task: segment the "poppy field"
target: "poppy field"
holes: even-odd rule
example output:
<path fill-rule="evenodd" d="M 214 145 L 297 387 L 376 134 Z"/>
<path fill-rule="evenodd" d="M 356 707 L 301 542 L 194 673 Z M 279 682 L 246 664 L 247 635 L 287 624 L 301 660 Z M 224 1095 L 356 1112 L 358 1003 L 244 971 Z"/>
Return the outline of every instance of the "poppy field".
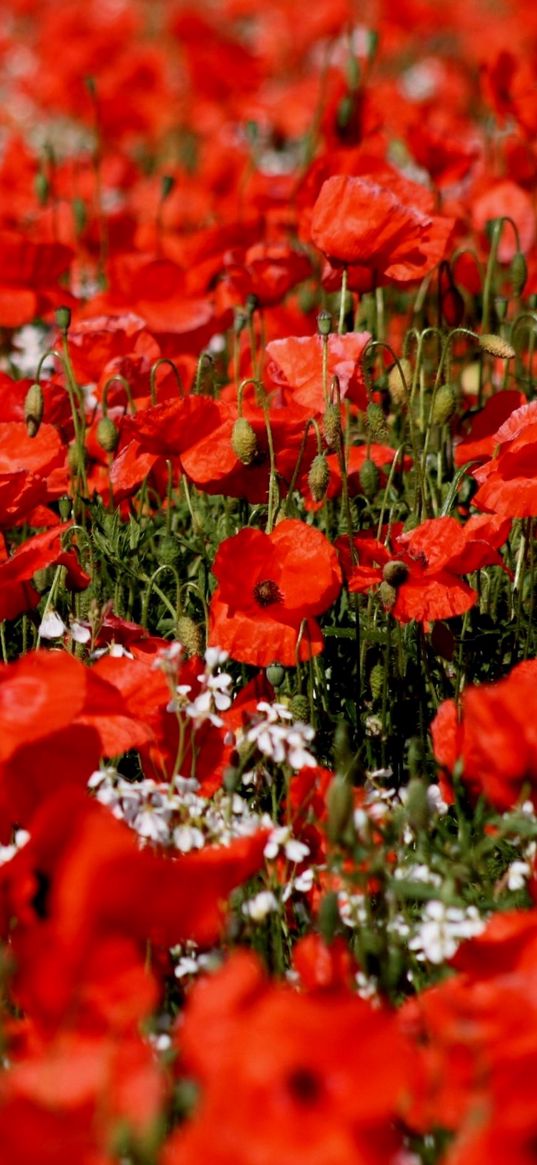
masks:
<path fill-rule="evenodd" d="M 0 1158 L 5 1165 L 526 1165 L 537 1162 L 537 14 L 522 1 L 434 0 L 111 0 L 6 0 L 0 16 Z"/>

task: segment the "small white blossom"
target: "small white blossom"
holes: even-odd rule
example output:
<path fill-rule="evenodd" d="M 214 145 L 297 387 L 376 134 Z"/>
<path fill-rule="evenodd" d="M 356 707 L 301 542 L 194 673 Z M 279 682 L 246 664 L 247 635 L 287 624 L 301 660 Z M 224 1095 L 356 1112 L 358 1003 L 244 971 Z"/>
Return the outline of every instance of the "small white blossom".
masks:
<path fill-rule="evenodd" d="M 416 952 L 416 957 L 422 961 L 426 960 L 437 965 L 452 957 L 455 953 L 461 941 L 478 935 L 484 929 L 485 923 L 474 906 L 464 909 L 449 907 L 439 900 L 432 900 L 427 903 L 424 911 L 425 917 L 408 944 L 409 949 Z"/>
<path fill-rule="evenodd" d="M 255 922 L 262 922 L 267 916 L 278 908 L 277 901 L 274 894 L 270 891 L 265 890 L 258 893 L 254 898 L 243 904 L 242 910 L 244 915 Z"/>
<path fill-rule="evenodd" d="M 507 873 L 507 888 L 511 891 L 516 891 L 523 888 L 526 881 L 531 875 L 531 869 L 528 863 L 523 861 L 515 861 L 510 864 Z"/>
<path fill-rule="evenodd" d="M 38 628 L 38 634 L 40 638 L 52 640 L 60 638 L 63 636 L 67 629 L 65 624 L 61 618 L 55 610 L 51 608 L 45 614 Z"/>

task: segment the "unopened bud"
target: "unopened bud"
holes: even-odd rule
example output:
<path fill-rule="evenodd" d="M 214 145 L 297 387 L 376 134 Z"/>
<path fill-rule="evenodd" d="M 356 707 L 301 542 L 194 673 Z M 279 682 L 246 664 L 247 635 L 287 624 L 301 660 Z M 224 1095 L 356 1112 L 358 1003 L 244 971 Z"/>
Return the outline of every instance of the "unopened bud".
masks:
<path fill-rule="evenodd" d="M 362 490 L 367 499 L 372 499 L 375 495 L 379 485 L 379 472 L 377 467 L 371 459 L 366 459 L 359 472 L 359 479 Z"/>
<path fill-rule="evenodd" d="M 510 268 L 510 277 L 513 290 L 515 295 L 520 295 L 524 289 L 527 279 L 527 264 L 523 252 L 516 252 L 511 261 Z"/>
<path fill-rule="evenodd" d="M 176 632 L 177 640 L 181 643 L 185 651 L 188 656 L 197 656 L 201 655 L 203 648 L 202 634 L 200 626 L 193 621 L 189 616 L 182 615 L 177 619 Z"/>
<path fill-rule="evenodd" d="M 324 337 L 328 336 L 331 332 L 332 320 L 331 314 L 326 311 L 321 311 L 317 316 L 317 325 L 319 334 Z"/>
<path fill-rule="evenodd" d="M 383 580 L 380 585 L 378 591 L 379 597 L 385 610 L 389 612 L 394 607 L 397 597 L 397 590 L 392 584 L 385 580 Z"/>
<path fill-rule="evenodd" d="M 388 436 L 388 430 L 384 413 L 381 406 L 372 402 L 368 404 L 366 415 L 367 426 L 372 437 L 379 441 L 385 441 Z"/>
<path fill-rule="evenodd" d="M 71 321 L 71 311 L 69 307 L 65 306 L 61 306 L 56 309 L 55 318 L 58 329 L 65 334 L 69 329 Z"/>
<path fill-rule="evenodd" d="M 60 517 L 63 522 L 68 521 L 72 514 L 72 501 L 66 494 L 59 499 L 58 505 Z"/>
<path fill-rule="evenodd" d="M 412 367 L 408 359 L 403 357 L 398 364 L 393 365 L 388 375 L 388 386 L 391 399 L 393 405 L 401 405 L 406 402 L 412 381 Z"/>
<path fill-rule="evenodd" d="M 238 459 L 245 466 L 251 465 L 255 458 L 257 451 L 257 440 L 255 432 L 250 423 L 245 417 L 238 417 L 234 423 L 231 440 L 232 449 Z"/>
<path fill-rule="evenodd" d="M 339 406 L 334 403 L 329 403 L 326 408 L 323 420 L 323 432 L 327 446 L 331 449 L 336 449 L 340 447 L 342 437 L 341 420 Z"/>
<path fill-rule="evenodd" d="M 25 398 L 24 407 L 24 418 L 28 435 L 32 438 L 36 436 L 39 430 L 43 418 L 44 408 L 44 402 L 43 393 L 41 387 L 38 383 L 34 383 L 29 388 Z"/>
<path fill-rule="evenodd" d="M 327 794 L 327 808 L 328 812 L 327 831 L 329 841 L 336 845 L 342 839 L 353 819 L 354 805 L 353 791 L 347 780 L 342 776 L 336 775 L 329 786 Z"/>
<path fill-rule="evenodd" d="M 514 349 L 511 344 L 500 336 L 493 334 L 485 334 L 478 337 L 478 341 L 481 349 L 494 357 L 507 360 L 513 358 L 516 354 Z"/>
<path fill-rule="evenodd" d="M 109 453 L 115 452 L 119 441 L 119 430 L 110 417 L 106 416 L 101 418 L 98 424 L 96 434 L 97 440 L 102 449 Z"/>
<path fill-rule="evenodd" d="M 308 723 L 310 719 L 310 704 L 308 698 L 302 694 L 298 693 L 290 699 L 289 709 L 294 720 L 304 723 Z"/>
<path fill-rule="evenodd" d="M 315 502 L 321 502 L 325 497 L 330 477 L 328 464 L 326 458 L 323 454 L 318 454 L 314 459 L 311 465 L 308 475 L 308 484 L 312 497 Z"/>
<path fill-rule="evenodd" d="M 385 670 L 383 663 L 377 662 L 372 669 L 369 678 L 369 683 L 372 696 L 374 700 L 378 700 L 383 690 Z"/>
<path fill-rule="evenodd" d="M 457 401 L 457 396 L 455 388 L 452 384 L 447 383 L 440 386 L 435 396 L 431 414 L 431 420 L 434 425 L 442 425 L 450 419 L 455 412 Z"/>

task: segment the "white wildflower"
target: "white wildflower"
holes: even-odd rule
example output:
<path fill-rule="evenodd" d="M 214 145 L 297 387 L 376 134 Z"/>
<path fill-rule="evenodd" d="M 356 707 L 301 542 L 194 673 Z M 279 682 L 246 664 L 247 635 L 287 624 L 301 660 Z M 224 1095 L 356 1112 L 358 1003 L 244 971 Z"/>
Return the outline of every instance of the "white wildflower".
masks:
<path fill-rule="evenodd" d="M 38 630 L 39 637 L 43 639 L 54 640 L 62 637 L 67 629 L 65 624 L 59 615 L 54 609 L 50 608 L 45 614 L 40 623 Z"/>
<path fill-rule="evenodd" d="M 269 914 L 278 909 L 278 903 L 272 891 L 265 890 L 258 893 L 254 898 L 243 904 L 242 909 L 243 914 L 255 922 L 262 922 Z"/>
<path fill-rule="evenodd" d="M 420 961 L 426 960 L 437 965 L 452 957 L 455 953 L 461 941 L 478 935 L 484 929 L 485 923 L 474 906 L 464 909 L 449 907 L 439 900 L 432 900 L 427 903 L 424 911 L 425 917 L 408 943 L 409 949 L 414 951 Z"/>

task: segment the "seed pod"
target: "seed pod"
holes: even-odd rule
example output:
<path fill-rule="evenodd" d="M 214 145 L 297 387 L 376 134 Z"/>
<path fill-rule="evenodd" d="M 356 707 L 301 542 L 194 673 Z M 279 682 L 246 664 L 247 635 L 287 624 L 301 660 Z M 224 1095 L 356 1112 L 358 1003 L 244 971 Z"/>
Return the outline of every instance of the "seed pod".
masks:
<path fill-rule="evenodd" d="M 313 460 L 308 475 L 308 484 L 312 497 L 315 502 L 321 502 L 325 497 L 329 481 L 329 469 L 326 458 L 323 454 L 318 454 Z"/>
<path fill-rule="evenodd" d="M 341 420 L 339 406 L 334 403 L 329 403 L 326 408 L 323 420 L 323 432 L 327 446 L 331 449 L 338 449 L 341 444 L 342 437 Z"/>
<path fill-rule="evenodd" d="M 308 723 L 310 719 L 310 706 L 308 698 L 302 694 L 296 693 L 290 701 L 289 709 L 294 719 L 303 723 Z"/>
<path fill-rule="evenodd" d="M 329 841 L 336 845 L 340 841 L 353 820 L 354 806 L 353 790 L 347 780 L 343 776 L 335 775 L 328 789 L 326 801 L 328 814 L 327 831 Z"/>
<path fill-rule="evenodd" d="M 369 683 L 372 696 L 374 700 L 379 699 L 383 689 L 385 670 L 384 665 L 378 661 L 372 669 L 369 678 Z"/>
<path fill-rule="evenodd" d="M 478 341 L 481 349 L 494 357 L 507 360 L 512 359 L 515 355 L 515 351 L 511 344 L 500 336 L 493 334 L 485 334 L 478 337 Z"/>
<path fill-rule="evenodd" d="M 527 279 L 527 264 L 523 252 L 516 252 L 510 264 L 510 278 L 513 291 L 516 296 L 520 295 L 524 289 Z"/>
<path fill-rule="evenodd" d="M 383 579 L 392 586 L 396 588 L 407 580 L 409 573 L 409 568 L 402 560 L 393 560 L 386 563 L 383 569 Z"/>
<path fill-rule="evenodd" d="M 234 423 L 231 440 L 232 449 L 236 456 L 241 462 L 245 466 L 251 465 L 255 458 L 257 451 L 257 442 L 256 435 L 249 421 L 243 417 L 239 417 Z"/>
<path fill-rule="evenodd" d="M 285 675 L 285 670 L 283 666 L 277 663 L 273 663 L 267 667 L 265 672 L 268 682 L 275 688 L 279 688 L 283 682 Z"/>
<path fill-rule="evenodd" d="M 40 384 L 34 383 L 29 388 L 25 398 L 24 407 L 24 417 L 28 434 L 32 438 L 36 436 L 38 432 L 43 418 L 44 408 L 44 401 L 43 394 Z"/>
<path fill-rule="evenodd" d="M 367 426 L 372 437 L 379 441 L 385 441 L 388 436 L 388 429 L 384 413 L 381 406 L 372 402 L 368 404 L 366 416 Z"/>
<path fill-rule="evenodd" d="M 397 599 L 397 591 L 395 587 L 384 579 L 379 586 L 378 593 L 380 599 L 386 611 L 391 611 Z"/>
<path fill-rule="evenodd" d="M 321 336 L 327 336 L 331 333 L 332 318 L 330 313 L 326 311 L 320 311 L 317 317 L 317 323 L 318 331 Z"/>
<path fill-rule="evenodd" d="M 447 383 L 440 386 L 435 396 L 431 414 L 431 420 L 434 425 L 442 425 L 448 421 L 454 413 L 456 408 L 457 398 L 455 387 L 451 383 Z"/>
<path fill-rule="evenodd" d="M 371 499 L 375 496 L 379 485 L 379 472 L 377 467 L 371 459 L 366 459 L 359 472 L 359 479 L 362 490 L 367 499 Z"/>
<path fill-rule="evenodd" d="M 188 616 L 182 615 L 177 619 L 176 632 L 177 640 L 181 643 L 187 656 L 201 655 L 203 646 L 201 628 Z"/>
<path fill-rule="evenodd" d="M 61 519 L 64 522 L 68 521 L 72 514 L 72 500 L 66 495 L 59 498 L 58 506 Z"/>
<path fill-rule="evenodd" d="M 393 365 L 388 375 L 388 386 L 392 404 L 395 406 L 401 405 L 406 402 L 412 381 L 412 367 L 408 359 L 403 357 L 398 364 Z"/>
<path fill-rule="evenodd" d="M 104 416 L 99 421 L 96 434 L 98 442 L 103 450 L 109 453 L 115 452 L 119 441 L 119 431 L 117 427 L 109 416 Z"/>

